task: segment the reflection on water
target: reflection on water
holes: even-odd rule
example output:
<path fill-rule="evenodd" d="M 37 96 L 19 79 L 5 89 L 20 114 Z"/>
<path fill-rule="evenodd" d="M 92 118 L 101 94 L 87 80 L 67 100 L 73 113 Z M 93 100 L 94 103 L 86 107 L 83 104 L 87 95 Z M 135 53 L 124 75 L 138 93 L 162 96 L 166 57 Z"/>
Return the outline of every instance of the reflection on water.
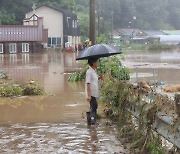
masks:
<path fill-rule="evenodd" d="M 9 56 L 9 60 L 10 64 L 17 64 L 17 54 L 10 54 Z"/>
<path fill-rule="evenodd" d="M 124 149 L 119 140 L 114 137 L 112 129 L 105 126 L 102 120 L 102 125 L 96 128 L 89 128 L 83 123 L 63 123 L 59 124 L 55 123 L 40 123 L 28 125 L 22 124 L 16 124 L 8 126 L 0 126 L 0 143 L 1 147 L 0 149 L 0 153 L 20 153 L 18 152 L 25 153 L 54 153 L 52 152 L 61 153 L 67 153 L 67 154 L 71 153 L 75 154 L 84 153 L 99 153 L 97 154 L 122 153 L 126 154 L 130 152 Z M 110 132 L 106 133 L 109 128 Z"/>
<path fill-rule="evenodd" d="M 0 54 L 0 64 L 3 64 L 4 62 L 4 54 Z"/>
<path fill-rule="evenodd" d="M 68 83 L 64 81 L 67 79 L 67 75 L 64 75 L 65 72 L 70 72 L 74 71 L 79 68 L 80 64 L 79 63 L 75 61 L 76 53 L 66 53 L 48 52 L 50 53 L 39 54 L 41 53 L 33 54 L 26 53 L 20 54 L 11 54 L 7 55 L 1 54 L 0 57 L 0 70 L 3 70 L 8 73 L 9 78 L 15 79 L 16 80 L 22 83 L 32 79 L 34 80 L 38 80 L 43 86 L 47 92 L 58 93 L 66 90 L 63 89 L 68 86 L 67 85 Z"/>
<path fill-rule="evenodd" d="M 24 64 L 29 63 L 29 59 L 30 61 L 29 57 L 29 53 L 23 53 L 22 56 L 22 63 Z"/>

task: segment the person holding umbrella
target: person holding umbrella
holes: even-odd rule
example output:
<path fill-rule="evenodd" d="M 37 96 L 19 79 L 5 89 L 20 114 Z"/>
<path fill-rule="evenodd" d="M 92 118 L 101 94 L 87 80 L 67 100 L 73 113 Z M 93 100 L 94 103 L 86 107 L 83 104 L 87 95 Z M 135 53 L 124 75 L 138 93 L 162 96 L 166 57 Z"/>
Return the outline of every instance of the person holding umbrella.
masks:
<path fill-rule="evenodd" d="M 98 75 L 96 71 L 98 64 L 98 58 L 94 57 L 92 57 L 88 59 L 89 68 L 86 73 L 85 88 L 87 101 L 89 102 L 90 106 L 90 110 L 91 124 L 96 124 L 96 120 L 97 112 L 98 105 L 97 100 L 99 96 L 99 91 L 98 80 L 101 79 L 103 80 L 103 76 L 102 75 L 98 77 Z"/>
<path fill-rule="evenodd" d="M 95 124 L 96 124 L 96 114 L 98 105 L 97 100 L 97 99 L 99 96 L 99 90 L 98 81 L 99 79 L 103 79 L 103 76 L 98 77 L 96 70 L 98 65 L 98 58 L 107 57 L 118 54 L 120 54 L 123 52 L 111 45 L 103 44 L 97 44 L 95 45 L 94 45 L 84 49 L 84 50 L 80 52 L 76 59 L 77 60 L 88 60 L 89 68 L 86 73 L 85 90 L 87 99 L 90 104 L 90 112 L 87 112 L 87 119 L 88 125 Z M 100 64 L 100 68 L 101 70 L 101 66 Z M 91 116 L 91 120 L 90 118 Z"/>

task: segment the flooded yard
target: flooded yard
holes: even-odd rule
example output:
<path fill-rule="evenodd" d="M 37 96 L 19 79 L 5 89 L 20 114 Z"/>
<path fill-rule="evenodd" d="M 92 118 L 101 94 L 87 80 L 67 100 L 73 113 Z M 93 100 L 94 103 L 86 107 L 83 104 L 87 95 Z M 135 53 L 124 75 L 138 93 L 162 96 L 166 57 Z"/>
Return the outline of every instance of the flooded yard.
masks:
<path fill-rule="evenodd" d="M 97 127 L 87 127 L 85 115 L 89 108 L 89 106 L 85 99 L 84 92 L 84 83 L 71 83 L 67 82 L 69 73 L 80 69 L 80 63 L 75 61 L 76 53 L 67 53 L 51 51 L 51 52 L 33 54 L 22 54 L 0 55 L 0 70 L 8 71 L 9 78 L 17 80 L 18 82 L 22 84 L 30 80 L 37 80 L 44 88 L 49 95 L 43 96 L 24 97 L 12 98 L 0 98 L 0 153 L 74 153 L 96 153 L 100 154 L 119 153 L 130 153 L 126 146 L 122 145 L 116 136 L 116 126 L 110 125 L 106 118 L 99 121 L 100 125 Z M 132 81 L 136 81 L 136 72 L 138 72 L 139 79 L 149 80 L 153 80 L 153 69 L 156 75 L 155 75 L 157 82 L 165 82 L 165 84 L 180 84 L 180 51 L 174 50 L 176 51 L 148 52 L 129 52 L 124 54 L 125 58 L 123 64 L 131 68 L 131 73 Z M 100 106 L 99 113 L 102 113 Z"/>
<path fill-rule="evenodd" d="M 137 72 L 138 74 L 138 80 L 152 81 L 153 80 L 153 72 L 155 72 L 155 80 L 158 82 L 163 82 L 167 85 L 180 84 L 180 50 L 176 49 L 178 50 L 166 51 L 128 51 L 125 55 L 124 53 L 125 59 L 123 62 L 123 64 L 130 68 L 131 68 L 131 73 L 132 81 L 135 82 L 137 81 L 136 74 Z"/>
<path fill-rule="evenodd" d="M 8 72 L 10 78 L 14 79 L 23 84 L 24 83 L 30 80 L 38 80 L 45 90 L 50 95 L 46 96 L 20 97 L 18 98 L 0 98 L 0 153 L 74 153 L 100 153 L 104 154 L 115 153 L 129 153 L 129 152 L 116 137 L 116 127 L 108 124 L 107 119 L 103 119 L 99 121 L 99 127 L 87 127 L 85 115 L 89 108 L 89 106 L 85 99 L 84 92 L 84 83 L 71 83 L 67 82 L 68 74 L 79 69 L 80 64 L 74 61 L 76 54 L 74 53 L 65 53 L 51 51 L 51 52 L 32 54 L 22 54 L 0 55 L 0 69 Z M 101 112 L 100 107 L 98 112 Z"/>

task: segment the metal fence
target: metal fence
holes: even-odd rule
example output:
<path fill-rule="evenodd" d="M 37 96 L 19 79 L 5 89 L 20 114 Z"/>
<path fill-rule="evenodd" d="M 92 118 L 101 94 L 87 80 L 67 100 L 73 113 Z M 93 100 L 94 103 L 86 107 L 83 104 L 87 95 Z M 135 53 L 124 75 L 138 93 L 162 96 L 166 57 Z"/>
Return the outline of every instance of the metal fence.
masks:
<path fill-rule="evenodd" d="M 155 131 L 160 135 L 170 142 L 175 146 L 180 149 L 180 126 L 177 127 L 175 131 L 173 127 L 172 128 L 174 119 L 170 117 L 167 115 L 163 114 L 159 112 L 158 112 L 155 117 L 155 120 L 152 126 L 152 129 Z M 133 105 L 132 105 L 128 108 L 126 108 L 127 111 L 131 113 L 134 117 L 139 118 L 140 113 L 140 109 L 137 107 Z M 156 85 L 157 83 L 157 79 L 156 81 L 157 74 L 155 73 L 155 69 L 152 69 L 152 73 L 149 77 L 153 83 L 153 93 L 156 93 L 157 91 Z M 134 83 L 136 83 L 136 84 L 142 79 L 139 75 L 138 69 L 136 66 L 135 75 L 135 79 Z M 145 78 L 144 76 L 143 80 Z"/>

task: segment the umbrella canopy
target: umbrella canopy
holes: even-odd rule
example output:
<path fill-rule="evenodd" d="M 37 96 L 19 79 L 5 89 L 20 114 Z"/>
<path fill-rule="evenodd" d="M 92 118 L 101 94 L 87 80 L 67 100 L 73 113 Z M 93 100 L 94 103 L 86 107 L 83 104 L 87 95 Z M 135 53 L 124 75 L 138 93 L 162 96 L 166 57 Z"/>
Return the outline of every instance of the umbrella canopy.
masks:
<path fill-rule="evenodd" d="M 92 57 L 98 57 L 96 58 L 106 57 L 117 54 L 121 54 L 123 52 L 119 50 L 115 47 L 111 45 L 103 44 L 96 44 L 98 45 L 94 45 L 85 49 L 82 51 L 80 53 L 77 57 L 76 60 L 83 60 L 88 59 Z"/>

